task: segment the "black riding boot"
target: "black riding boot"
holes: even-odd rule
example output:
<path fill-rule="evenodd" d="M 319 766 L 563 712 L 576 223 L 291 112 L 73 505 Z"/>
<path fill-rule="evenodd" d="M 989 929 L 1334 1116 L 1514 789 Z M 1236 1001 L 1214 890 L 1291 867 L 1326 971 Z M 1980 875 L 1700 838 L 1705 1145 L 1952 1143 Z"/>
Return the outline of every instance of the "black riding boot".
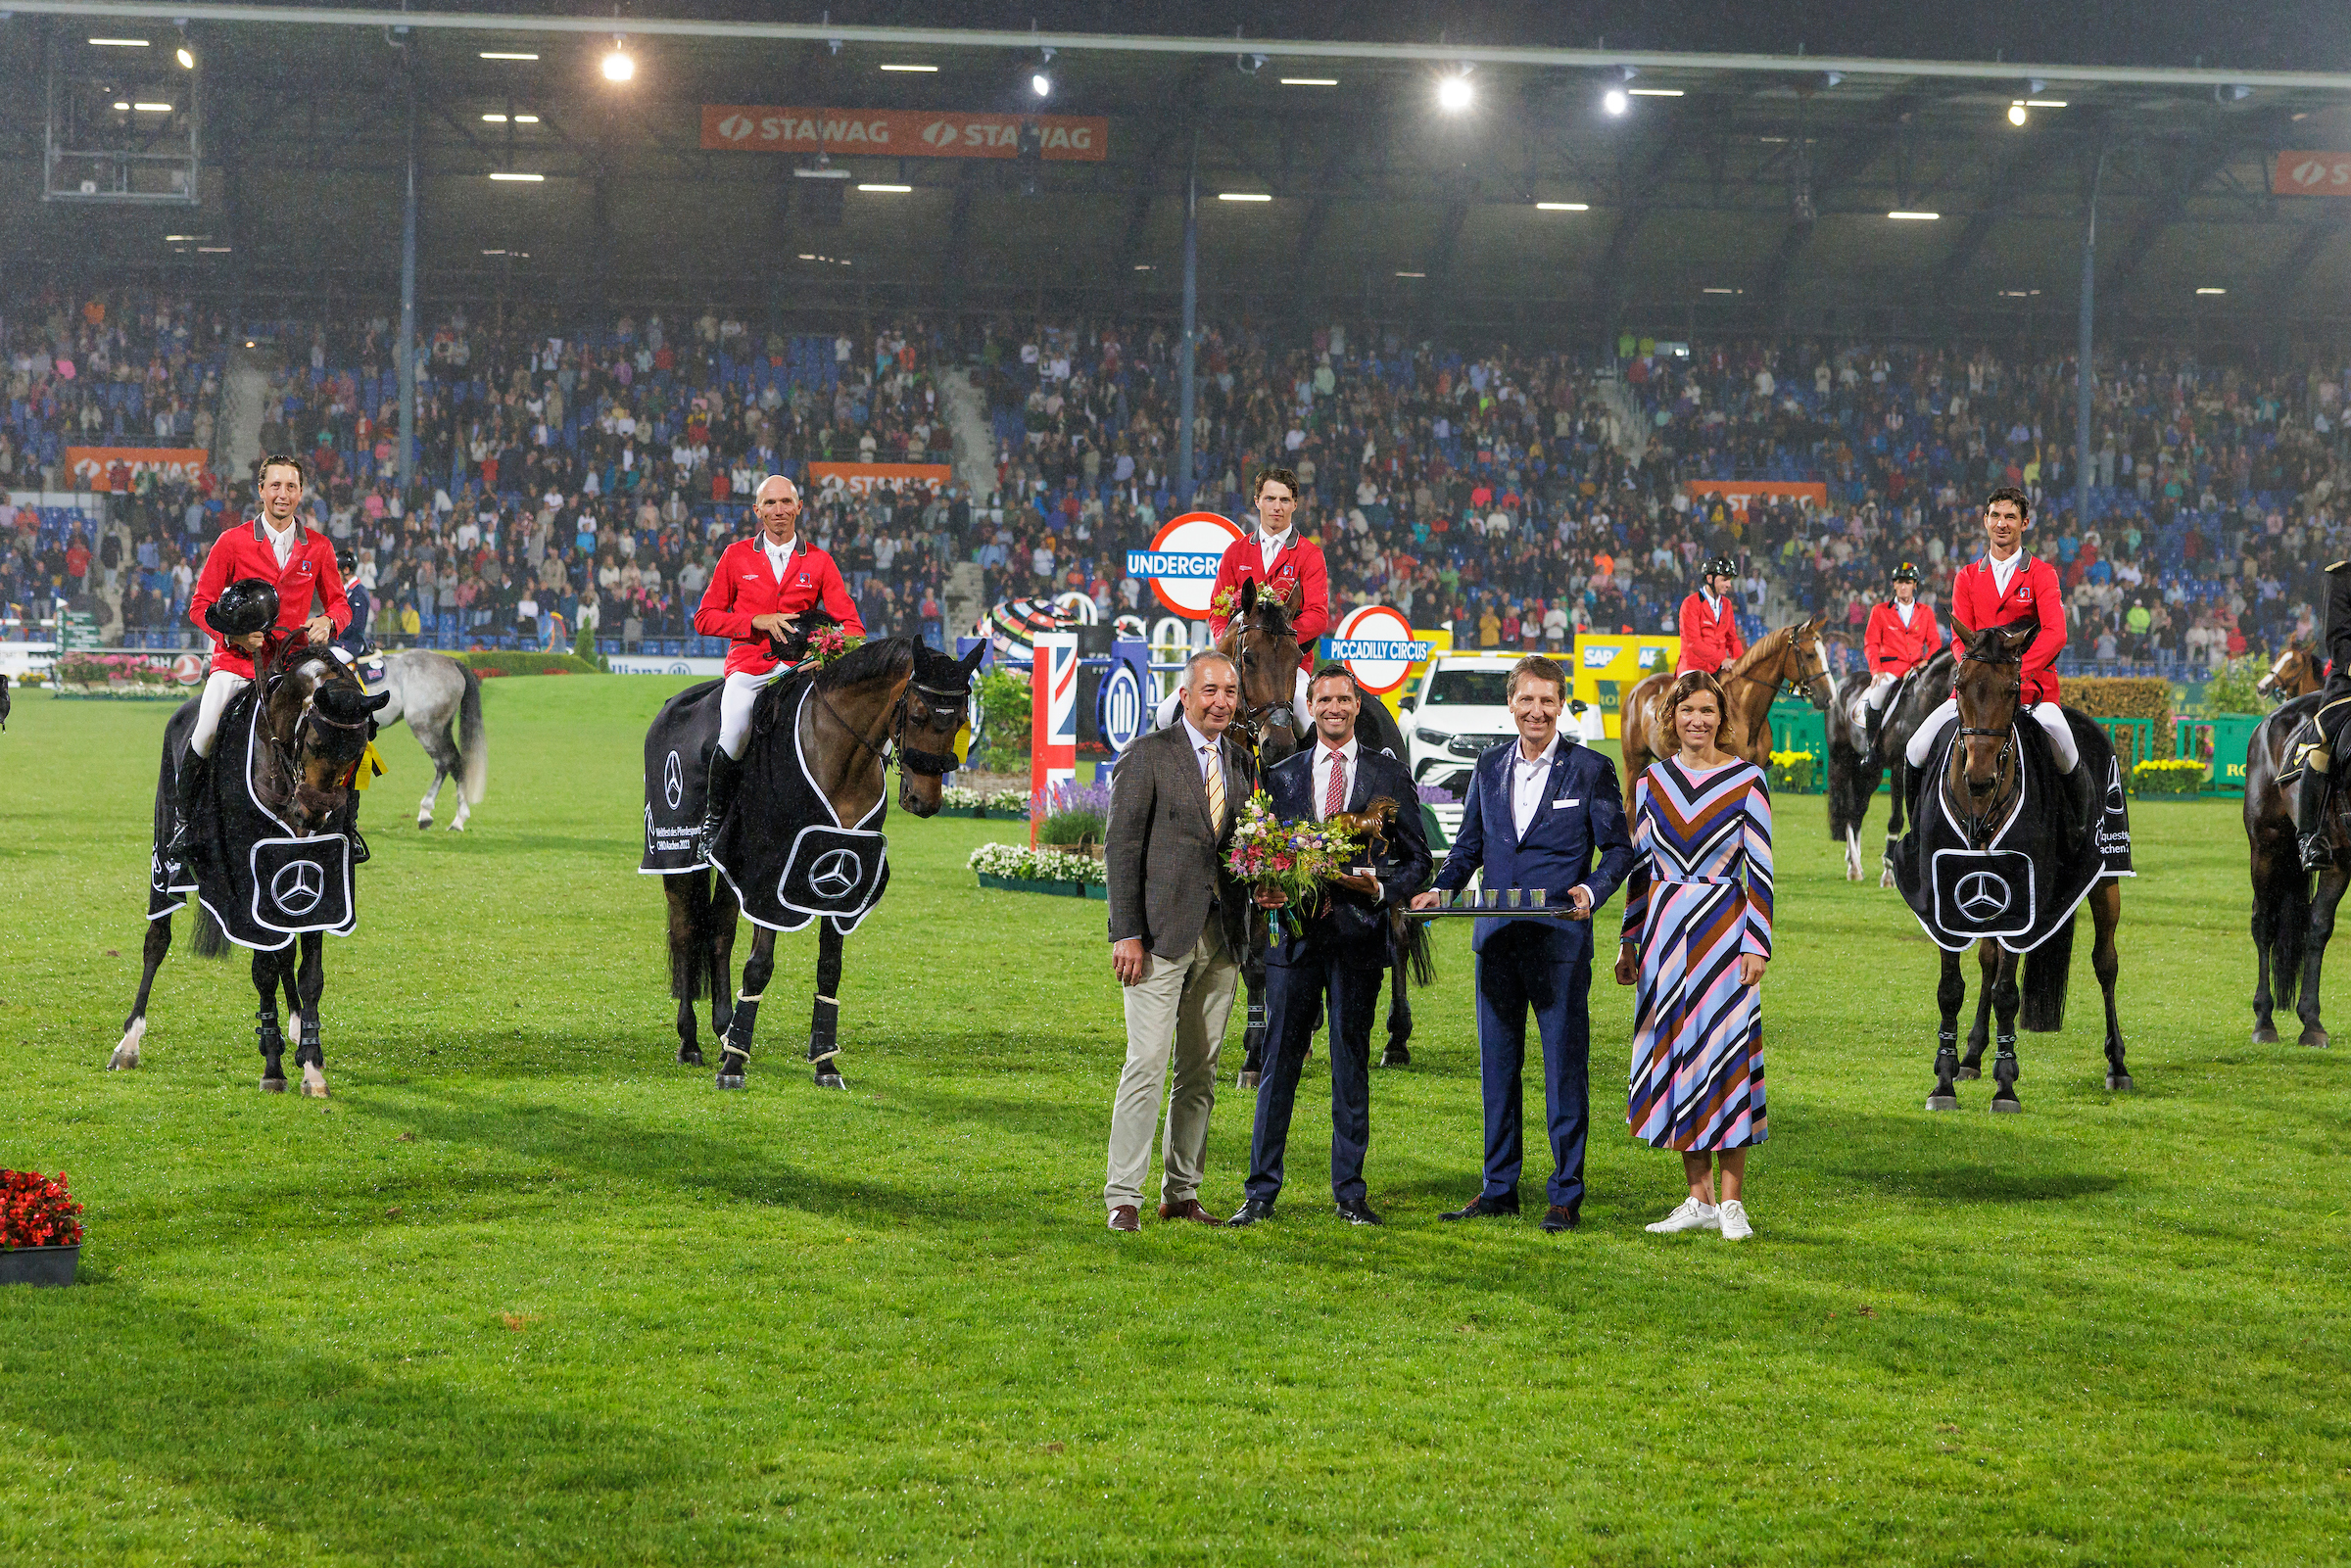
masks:
<path fill-rule="evenodd" d="M 210 767 L 210 760 L 191 751 L 182 753 L 175 768 L 172 830 L 163 856 L 168 871 L 175 872 L 185 869 L 192 846 L 192 817 Z"/>
<path fill-rule="evenodd" d="M 2327 829 L 2327 809 L 2330 774 L 2311 768 L 2306 764 L 2304 775 L 2295 784 L 2294 819 L 2302 868 L 2307 871 L 2320 872 L 2330 868 L 2333 858 Z"/>
<path fill-rule="evenodd" d="M 710 858 L 721 825 L 735 798 L 742 775 L 742 764 L 719 747 L 714 747 L 708 761 L 705 817 L 696 835 L 694 846 L 697 859 L 706 861 Z"/>
<path fill-rule="evenodd" d="M 2068 817 L 2067 842 L 2077 846 L 2092 837 L 2094 831 L 2093 810 L 2097 804 L 2095 787 L 2087 769 L 2078 763 L 2072 771 L 2060 776 L 2064 787 Z"/>
<path fill-rule="evenodd" d="M 1865 720 L 1865 754 L 1874 754 L 1877 748 L 1880 736 L 1884 728 L 1887 711 L 1891 706 L 1891 699 L 1885 708 L 1872 708 L 1865 699 L 1863 704 Z"/>

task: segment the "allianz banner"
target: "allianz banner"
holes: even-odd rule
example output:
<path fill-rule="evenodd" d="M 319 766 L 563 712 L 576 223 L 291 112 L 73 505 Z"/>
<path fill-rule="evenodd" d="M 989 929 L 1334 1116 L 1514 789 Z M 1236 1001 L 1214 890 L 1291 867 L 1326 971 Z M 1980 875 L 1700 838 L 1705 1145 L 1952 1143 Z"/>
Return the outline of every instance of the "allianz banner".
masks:
<path fill-rule="evenodd" d="M 111 489 L 110 472 L 119 464 L 129 469 L 132 475 L 152 468 L 162 480 L 198 484 L 209 465 L 209 455 L 203 449 L 163 449 L 89 447 L 66 448 L 67 468 L 72 477 L 72 489 L 104 493 Z"/>
<path fill-rule="evenodd" d="M 866 497 L 882 492 L 917 488 L 936 494 L 953 484 L 953 471 L 950 465 L 920 463 L 859 463 L 813 461 L 808 464 L 812 486 L 823 493 Z"/>
<path fill-rule="evenodd" d="M 1106 118 L 917 111 L 728 105 L 701 106 L 701 149 L 720 151 L 862 153 L 895 157 L 1016 158 L 1024 122 L 1038 128 L 1041 158 L 1050 161 L 1103 161 L 1106 157 L 1109 122 Z"/>

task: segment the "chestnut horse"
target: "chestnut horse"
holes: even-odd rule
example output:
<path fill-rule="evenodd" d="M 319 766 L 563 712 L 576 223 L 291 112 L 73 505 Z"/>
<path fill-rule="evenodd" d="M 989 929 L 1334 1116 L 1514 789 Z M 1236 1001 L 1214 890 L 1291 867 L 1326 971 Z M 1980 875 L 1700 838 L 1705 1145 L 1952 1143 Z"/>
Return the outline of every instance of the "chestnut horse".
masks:
<path fill-rule="evenodd" d="M 2298 642 L 2289 641 L 2275 661 L 2271 669 L 2256 685 L 2256 693 L 2280 701 L 2286 701 L 2319 690 L 2325 683 L 2325 668 L 2315 652 Z"/>
<path fill-rule="evenodd" d="M 1721 677 L 1730 709 L 1718 746 L 1768 771 L 1771 743 L 1768 710 L 1783 689 L 1801 689 L 1816 708 L 1826 712 L 1832 700 L 1832 686 L 1821 644 L 1822 615 L 1766 634 Z M 1675 749 L 1670 738 L 1670 716 L 1657 711 L 1676 676 L 1662 671 L 1635 683 L 1620 704 L 1621 748 L 1625 766 L 1621 782 L 1630 810 L 1636 784 L 1648 766 Z"/>

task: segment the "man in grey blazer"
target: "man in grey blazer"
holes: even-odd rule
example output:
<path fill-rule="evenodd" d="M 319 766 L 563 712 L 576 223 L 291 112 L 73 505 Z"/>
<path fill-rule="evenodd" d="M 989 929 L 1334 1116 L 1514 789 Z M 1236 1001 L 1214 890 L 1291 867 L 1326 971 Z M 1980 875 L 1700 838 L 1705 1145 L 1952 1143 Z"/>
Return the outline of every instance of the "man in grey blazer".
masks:
<path fill-rule="evenodd" d="M 1221 1045 L 1233 1002 L 1248 915 L 1248 894 L 1223 868 L 1234 822 L 1254 787 L 1249 755 L 1224 734 L 1240 705 L 1238 672 L 1223 653 L 1205 651 L 1193 656 L 1182 675 L 1180 720 L 1134 741 L 1115 764 L 1105 852 L 1112 965 L 1123 989 L 1128 1048 L 1113 1108 L 1105 1197 L 1112 1231 L 1135 1232 L 1163 1089 L 1174 1065 L 1164 1145 L 1160 1218 L 1221 1223 L 1197 1202 Z"/>

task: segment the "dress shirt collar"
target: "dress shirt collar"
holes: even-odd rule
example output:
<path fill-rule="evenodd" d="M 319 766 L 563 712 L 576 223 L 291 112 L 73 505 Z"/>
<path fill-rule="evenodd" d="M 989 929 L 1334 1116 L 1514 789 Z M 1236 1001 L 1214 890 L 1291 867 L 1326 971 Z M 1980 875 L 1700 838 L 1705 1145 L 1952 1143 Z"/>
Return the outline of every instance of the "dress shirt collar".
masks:
<path fill-rule="evenodd" d="M 1510 760 L 1511 766 L 1538 769 L 1548 768 L 1557 757 L 1563 737 L 1563 732 L 1556 730 L 1552 739 L 1538 756 L 1531 760 L 1524 757 L 1521 741 L 1514 737 L 1511 745 Z"/>
<path fill-rule="evenodd" d="M 291 519 L 286 529 L 282 531 L 271 529 L 264 516 L 259 522 L 264 542 L 268 544 L 276 555 L 281 565 L 289 559 L 293 548 L 301 540 L 301 523 L 299 518 Z"/>
<path fill-rule="evenodd" d="M 1258 542 L 1262 560 L 1270 561 L 1290 546 L 1295 534 L 1295 524 L 1278 535 L 1266 533 L 1261 527 L 1258 537 Z"/>
<path fill-rule="evenodd" d="M 1196 760 L 1202 750 L 1213 748 L 1221 765 L 1221 744 L 1196 728 L 1186 714 L 1180 717 L 1182 726 L 1187 735 Z M 1206 770 L 1204 765 L 1202 770 L 1204 779 Z"/>
<path fill-rule="evenodd" d="M 1340 746 L 1335 748 L 1337 755 L 1344 759 L 1348 765 L 1352 766 L 1359 752 L 1359 739 L 1351 734 L 1348 740 Z M 1319 755 L 1328 755 L 1334 750 L 1325 739 L 1318 736 L 1316 741 L 1316 749 Z"/>

